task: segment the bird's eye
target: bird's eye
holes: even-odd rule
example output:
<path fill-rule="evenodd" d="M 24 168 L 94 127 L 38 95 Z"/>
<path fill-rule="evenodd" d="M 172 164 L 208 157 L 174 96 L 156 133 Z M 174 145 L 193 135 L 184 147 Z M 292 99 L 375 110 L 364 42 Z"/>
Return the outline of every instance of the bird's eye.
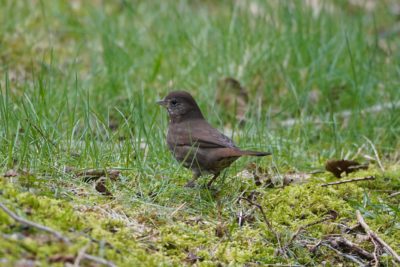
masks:
<path fill-rule="evenodd" d="M 171 99 L 171 103 L 174 107 L 177 103 L 177 100 L 173 99 L 172 101 Z"/>

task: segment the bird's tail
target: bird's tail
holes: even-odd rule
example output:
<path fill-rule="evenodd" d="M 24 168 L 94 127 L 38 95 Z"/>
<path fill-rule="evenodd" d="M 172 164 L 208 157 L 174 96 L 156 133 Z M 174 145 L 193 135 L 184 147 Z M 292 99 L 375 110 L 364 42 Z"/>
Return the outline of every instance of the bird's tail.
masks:
<path fill-rule="evenodd" d="M 271 155 L 273 153 L 267 152 L 252 151 L 250 150 L 241 150 L 242 155 L 249 156 L 257 156 L 259 157 Z"/>

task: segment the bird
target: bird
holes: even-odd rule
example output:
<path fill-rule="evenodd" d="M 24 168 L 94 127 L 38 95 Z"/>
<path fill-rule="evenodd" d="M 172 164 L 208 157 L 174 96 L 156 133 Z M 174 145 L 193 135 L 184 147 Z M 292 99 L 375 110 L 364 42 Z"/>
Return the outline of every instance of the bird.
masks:
<path fill-rule="evenodd" d="M 236 146 L 232 140 L 212 126 L 207 122 L 195 100 L 190 93 L 183 91 L 172 91 L 162 100 L 156 102 L 167 109 L 169 119 L 167 137 L 167 144 L 170 151 L 177 161 L 192 171 L 193 175 L 192 179 L 184 186 L 189 187 L 194 187 L 198 178 L 203 175 L 208 174 L 213 174 L 212 179 L 207 183 L 207 187 L 211 188 L 212 183 L 217 179 L 223 169 L 228 167 L 235 161 L 242 156 L 255 156 L 260 157 L 272 154 L 269 152 L 263 152 L 247 150 L 242 150 Z"/>

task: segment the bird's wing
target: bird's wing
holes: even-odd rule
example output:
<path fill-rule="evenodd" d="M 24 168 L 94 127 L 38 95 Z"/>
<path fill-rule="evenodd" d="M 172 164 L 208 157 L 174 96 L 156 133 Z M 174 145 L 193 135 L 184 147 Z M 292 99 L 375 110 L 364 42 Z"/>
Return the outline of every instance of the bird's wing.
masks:
<path fill-rule="evenodd" d="M 179 125 L 170 125 L 168 135 L 168 142 L 174 146 L 183 146 L 181 145 L 190 146 L 198 146 L 202 148 L 210 148 L 225 147 L 236 148 L 236 147 L 232 140 L 223 134 L 206 122 L 207 121 L 201 120 L 203 121 L 196 121 Z"/>

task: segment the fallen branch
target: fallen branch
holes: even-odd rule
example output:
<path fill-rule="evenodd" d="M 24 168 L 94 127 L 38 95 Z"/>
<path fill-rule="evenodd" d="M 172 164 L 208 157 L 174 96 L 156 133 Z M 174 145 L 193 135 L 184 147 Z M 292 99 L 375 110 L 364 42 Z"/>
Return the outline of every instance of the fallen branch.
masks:
<path fill-rule="evenodd" d="M 245 200 L 250 204 L 258 208 L 263 217 L 263 219 L 269 229 L 275 236 L 279 246 L 280 252 L 282 252 L 282 248 L 279 236 L 277 232 L 273 229 L 272 225 L 268 219 L 262 207 L 262 206 L 257 203 L 256 203 L 249 199 L 244 197 L 240 197 L 239 199 L 241 199 Z"/>
<path fill-rule="evenodd" d="M 328 186 L 341 184 L 345 183 L 356 182 L 370 180 L 374 180 L 375 178 L 375 176 L 368 176 L 366 177 L 360 178 L 356 178 L 347 180 L 343 180 L 335 182 L 325 183 L 326 184 L 321 184 L 322 187 L 326 187 Z"/>
<path fill-rule="evenodd" d="M 360 211 L 358 210 L 357 209 L 356 214 L 358 223 L 359 223 L 366 233 L 367 233 L 371 240 L 374 240 L 382 246 L 386 251 L 390 253 L 397 262 L 400 263 L 400 256 L 383 240 L 374 232 L 372 231 L 366 223 Z"/>
<path fill-rule="evenodd" d="M 65 243 L 69 243 L 69 239 L 65 237 L 60 233 L 48 227 L 39 224 L 20 217 L 10 210 L 2 203 L 0 201 L 0 208 L 8 215 L 13 219 L 18 222 L 24 225 L 38 229 L 49 233 L 53 235 L 58 239 L 64 242 Z"/>

